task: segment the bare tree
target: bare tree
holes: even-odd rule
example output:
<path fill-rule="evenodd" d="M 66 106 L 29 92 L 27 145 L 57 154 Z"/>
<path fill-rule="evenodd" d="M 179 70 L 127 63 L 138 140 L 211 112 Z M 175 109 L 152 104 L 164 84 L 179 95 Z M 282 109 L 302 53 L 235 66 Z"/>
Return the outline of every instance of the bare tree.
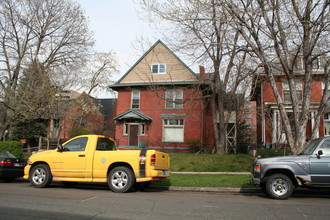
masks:
<path fill-rule="evenodd" d="M 118 63 L 117 58 L 114 52 L 111 51 L 106 53 L 94 53 L 91 57 L 81 70 L 84 74 L 81 76 L 82 84 L 82 90 L 86 90 L 88 95 L 102 91 L 106 91 L 109 92 L 108 85 L 111 84 L 114 74 L 118 74 Z"/>
<path fill-rule="evenodd" d="M 179 0 L 181 1 L 169 0 L 161 3 L 154 0 L 142 0 L 140 2 L 143 8 L 148 14 L 150 21 L 157 22 L 156 26 L 159 27 L 163 25 L 159 20 L 172 24 L 172 31 L 166 26 L 165 34 L 171 32 L 167 35 L 169 40 L 175 41 L 174 46 L 184 53 L 192 58 L 196 61 L 206 63 L 207 69 L 211 71 L 210 78 L 211 93 L 210 102 L 212 107 L 213 123 L 213 128 L 215 132 L 216 146 L 216 153 L 222 153 L 227 152 L 226 145 L 226 133 L 230 114 L 225 113 L 234 109 L 229 107 L 230 102 L 227 99 L 237 93 L 239 90 L 244 93 L 242 84 L 247 78 L 252 69 L 245 66 L 246 62 L 250 57 L 240 33 L 231 26 L 232 20 L 230 14 L 215 0 L 206 1 L 190 0 Z"/>
<path fill-rule="evenodd" d="M 237 28 L 248 44 L 259 59 L 275 95 L 283 127 L 287 141 L 292 151 L 296 154 L 300 152 L 305 145 L 306 141 L 306 127 L 307 123 L 310 118 L 311 96 L 312 83 L 314 78 L 312 64 L 316 61 L 321 58 L 329 52 L 330 11 L 329 0 L 275 0 L 271 1 L 257 0 L 235 1 L 231 0 L 223 3 L 217 2 L 224 5 L 235 18 L 234 22 Z M 291 92 L 290 96 L 292 107 L 289 111 L 293 111 L 293 122 L 291 126 L 288 111 L 285 107 L 283 98 L 276 83 L 276 78 L 279 72 L 285 76 Z M 325 88 L 317 111 L 315 115 L 315 122 L 313 128 L 313 134 L 311 138 L 314 138 L 319 127 L 321 117 L 329 97 L 329 92 L 328 88 L 329 80 L 329 73 L 326 69 L 324 76 L 324 80 Z M 301 78 L 303 82 L 303 91 L 302 100 L 300 99 L 296 86 Z M 298 61 L 299 57 L 302 57 L 302 72 L 298 73 L 295 67 Z M 325 66 L 329 65 L 329 61 L 322 61 Z"/>
<path fill-rule="evenodd" d="M 92 36 L 88 29 L 86 18 L 79 4 L 66 0 L 4 0 L 0 2 L 0 83 L 1 99 L 4 105 L 4 109 L 0 113 L 0 136 L 9 128 L 14 112 L 13 104 L 16 97 L 17 86 L 24 69 L 32 63 L 37 64 L 35 67 L 39 73 L 44 72 L 54 82 L 61 82 L 63 78 L 56 75 L 63 72 L 79 62 L 83 62 L 93 44 Z"/>

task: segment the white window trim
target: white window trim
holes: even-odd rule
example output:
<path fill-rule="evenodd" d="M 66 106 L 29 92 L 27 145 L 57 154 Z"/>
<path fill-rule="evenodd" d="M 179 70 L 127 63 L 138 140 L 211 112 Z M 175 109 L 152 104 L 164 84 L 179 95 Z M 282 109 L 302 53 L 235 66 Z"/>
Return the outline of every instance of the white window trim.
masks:
<path fill-rule="evenodd" d="M 184 126 L 184 122 L 185 120 L 181 118 L 179 119 L 163 119 L 163 134 L 162 141 L 165 143 L 184 143 L 184 131 L 185 133 Z M 166 128 L 170 129 L 172 128 L 176 128 L 180 129 L 181 127 L 182 131 L 182 140 L 165 140 L 165 132 Z M 166 121 L 170 121 L 171 120 L 178 120 L 178 125 L 174 125 L 166 124 Z M 181 122 L 183 123 L 180 123 Z"/>
<path fill-rule="evenodd" d="M 140 109 L 140 104 L 141 104 L 140 100 L 141 94 L 140 90 L 133 90 L 131 92 L 131 109 Z M 135 91 L 137 91 L 138 92 L 139 106 L 138 108 L 133 108 L 133 102 L 134 94 L 133 96 L 134 92 Z"/>
<path fill-rule="evenodd" d="M 290 100 L 285 100 L 285 93 L 290 94 L 291 94 L 291 89 L 290 91 L 289 83 L 287 82 L 283 82 L 282 84 L 282 88 L 283 100 L 284 102 L 288 102 L 292 100 L 288 99 Z M 302 80 L 296 80 L 295 85 L 296 90 L 297 92 L 299 91 L 301 92 L 296 94 L 298 95 L 301 95 L 301 100 L 302 98 L 303 93 Z"/>
<path fill-rule="evenodd" d="M 165 96 L 166 100 L 165 101 L 165 109 L 183 109 L 183 103 L 176 103 L 175 100 L 177 99 L 176 96 L 177 98 L 177 93 L 180 92 L 182 97 L 181 96 L 181 100 L 183 100 L 183 90 L 181 89 L 170 89 L 165 91 Z M 170 99 L 167 95 L 167 92 L 170 90 L 172 90 L 174 94 L 173 99 L 171 100 Z M 173 101 L 173 104 L 171 108 L 168 108 L 167 105 L 167 101 L 172 101 Z"/>
<path fill-rule="evenodd" d="M 138 127 L 139 130 L 138 131 L 138 136 L 147 136 L 146 133 L 146 124 L 142 123 L 124 123 L 123 130 L 123 136 L 128 136 L 129 134 L 129 126 L 132 125 L 138 125 L 139 129 Z M 144 125 L 144 130 L 143 128 Z"/>
<path fill-rule="evenodd" d="M 312 61 L 312 70 L 316 70 L 320 69 L 320 62 L 319 58 L 316 58 L 316 59 Z M 317 68 L 314 68 L 314 62 L 316 62 L 317 66 Z"/>
<path fill-rule="evenodd" d="M 156 75 L 161 74 L 166 74 L 167 68 L 166 64 L 164 63 L 153 63 L 151 66 L 151 70 L 150 68 L 151 74 L 158 74 Z M 157 72 L 153 72 L 153 66 L 154 66 L 157 65 L 158 72 L 157 70 Z M 160 72 L 160 66 L 163 65 L 164 65 L 164 72 Z"/>

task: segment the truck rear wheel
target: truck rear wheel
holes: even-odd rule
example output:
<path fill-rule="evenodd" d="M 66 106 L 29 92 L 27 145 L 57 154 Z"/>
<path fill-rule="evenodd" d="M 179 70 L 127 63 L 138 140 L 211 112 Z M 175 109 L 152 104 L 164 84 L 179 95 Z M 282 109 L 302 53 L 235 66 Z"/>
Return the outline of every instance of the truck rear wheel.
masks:
<path fill-rule="evenodd" d="M 133 173 L 131 169 L 128 168 L 123 166 L 118 166 L 120 167 L 115 167 L 115 168 L 111 170 L 108 176 L 108 184 L 110 188 L 113 192 L 120 193 L 122 193 L 130 191 L 134 185 L 135 181 L 135 178 Z"/>
<path fill-rule="evenodd" d="M 293 191 L 293 184 L 290 178 L 287 176 L 283 174 L 274 174 L 267 178 L 265 188 L 267 195 L 274 199 L 286 199 L 290 197 Z"/>
<path fill-rule="evenodd" d="M 49 165 L 43 164 L 39 164 L 35 166 L 34 166 L 31 171 L 29 177 L 29 179 L 33 186 L 34 186 L 37 188 L 43 188 L 49 186 L 52 180 L 52 175 L 48 166 Z"/>

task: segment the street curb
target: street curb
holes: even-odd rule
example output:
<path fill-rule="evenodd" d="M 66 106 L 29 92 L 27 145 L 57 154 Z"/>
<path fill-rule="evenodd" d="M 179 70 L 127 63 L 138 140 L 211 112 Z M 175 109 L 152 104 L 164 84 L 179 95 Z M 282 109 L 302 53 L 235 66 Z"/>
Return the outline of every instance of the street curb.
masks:
<path fill-rule="evenodd" d="M 168 187 L 164 186 L 151 186 L 150 189 L 159 190 L 175 191 L 192 192 L 212 192 L 231 193 L 261 193 L 261 190 L 258 188 L 235 188 L 215 187 L 182 187 L 172 186 Z"/>

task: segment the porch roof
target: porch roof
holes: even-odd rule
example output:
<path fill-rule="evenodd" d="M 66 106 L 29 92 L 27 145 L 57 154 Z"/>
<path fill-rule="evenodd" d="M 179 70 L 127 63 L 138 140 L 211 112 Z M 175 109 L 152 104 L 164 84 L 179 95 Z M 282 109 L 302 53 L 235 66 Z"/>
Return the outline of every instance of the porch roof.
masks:
<path fill-rule="evenodd" d="M 120 114 L 113 118 L 115 119 L 113 120 L 133 119 L 137 119 L 147 121 L 152 121 L 152 118 L 148 116 L 145 114 L 133 109 L 131 109 L 129 110 L 124 112 Z"/>

